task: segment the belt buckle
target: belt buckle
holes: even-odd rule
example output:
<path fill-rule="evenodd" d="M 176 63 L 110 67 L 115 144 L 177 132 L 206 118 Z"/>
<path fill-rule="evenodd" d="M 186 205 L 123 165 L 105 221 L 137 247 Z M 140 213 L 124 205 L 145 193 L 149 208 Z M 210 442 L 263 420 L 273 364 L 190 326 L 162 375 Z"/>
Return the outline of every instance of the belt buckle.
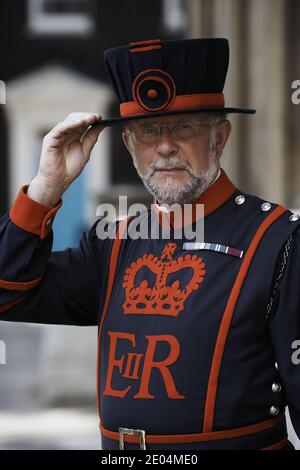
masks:
<path fill-rule="evenodd" d="M 124 450 L 124 435 L 139 436 L 140 438 L 140 450 L 146 450 L 145 439 L 145 431 L 143 430 L 137 429 L 133 429 L 121 427 L 119 427 L 119 448 L 120 450 Z"/>

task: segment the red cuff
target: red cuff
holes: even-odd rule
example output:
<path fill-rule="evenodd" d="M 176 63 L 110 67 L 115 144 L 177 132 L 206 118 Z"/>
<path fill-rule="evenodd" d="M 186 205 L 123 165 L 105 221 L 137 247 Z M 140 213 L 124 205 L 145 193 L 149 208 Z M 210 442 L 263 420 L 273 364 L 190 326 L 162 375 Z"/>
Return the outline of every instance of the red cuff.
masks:
<path fill-rule="evenodd" d="M 21 188 L 10 210 L 9 215 L 12 222 L 19 227 L 29 232 L 40 236 L 41 239 L 46 238 L 52 228 L 52 224 L 54 220 L 56 213 L 62 204 L 62 199 L 59 200 L 56 206 L 52 207 L 53 206 L 43 205 L 25 195 L 29 185 L 23 185 Z"/>

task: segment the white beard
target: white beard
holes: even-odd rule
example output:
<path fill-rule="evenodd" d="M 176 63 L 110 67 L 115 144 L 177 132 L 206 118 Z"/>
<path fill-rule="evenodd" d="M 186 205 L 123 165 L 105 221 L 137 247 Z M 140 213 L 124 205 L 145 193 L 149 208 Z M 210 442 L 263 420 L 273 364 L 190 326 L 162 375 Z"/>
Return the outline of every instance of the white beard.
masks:
<path fill-rule="evenodd" d="M 146 175 L 141 173 L 137 161 L 136 154 L 132 154 L 134 165 L 140 178 L 148 192 L 152 194 L 160 204 L 166 204 L 171 205 L 176 203 L 181 205 L 194 202 L 207 189 L 217 176 L 220 168 L 220 162 L 216 155 L 215 135 L 211 135 L 211 139 L 208 160 L 208 168 L 197 173 L 188 165 L 188 163 L 177 158 L 172 157 L 167 160 L 168 168 L 172 167 L 183 168 L 187 170 L 190 176 L 190 181 L 184 185 L 182 184 L 178 185 L 172 177 L 167 177 L 163 188 L 154 182 L 152 177 L 155 169 L 161 169 L 166 167 L 166 159 L 162 158 L 156 161 L 154 165 Z"/>

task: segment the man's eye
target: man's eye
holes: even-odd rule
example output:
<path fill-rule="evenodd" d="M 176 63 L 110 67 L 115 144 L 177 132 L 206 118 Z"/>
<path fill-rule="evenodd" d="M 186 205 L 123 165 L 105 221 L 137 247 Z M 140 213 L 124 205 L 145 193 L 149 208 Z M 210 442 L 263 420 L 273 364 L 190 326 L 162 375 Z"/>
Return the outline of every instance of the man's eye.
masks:
<path fill-rule="evenodd" d="M 193 128 L 191 124 L 186 122 L 181 122 L 183 123 L 178 123 L 178 124 L 174 126 L 179 130 L 184 130 Z"/>
<path fill-rule="evenodd" d="M 151 135 L 156 133 L 156 127 L 154 126 L 147 126 L 142 129 L 143 134 L 148 134 L 148 135 L 150 134 Z"/>

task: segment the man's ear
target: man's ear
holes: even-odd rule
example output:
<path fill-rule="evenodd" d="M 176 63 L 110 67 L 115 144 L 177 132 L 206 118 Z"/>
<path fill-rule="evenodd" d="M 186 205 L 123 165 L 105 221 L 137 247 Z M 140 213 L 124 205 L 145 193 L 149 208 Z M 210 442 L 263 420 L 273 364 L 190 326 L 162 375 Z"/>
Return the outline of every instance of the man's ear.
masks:
<path fill-rule="evenodd" d="M 125 146 L 130 154 L 132 155 L 132 145 L 131 143 L 130 134 L 124 131 L 122 133 L 122 138 Z"/>
<path fill-rule="evenodd" d="M 216 146 L 216 150 L 219 157 L 222 155 L 223 150 L 230 135 L 232 127 L 231 122 L 227 119 L 226 119 L 222 121 L 217 125 Z"/>

